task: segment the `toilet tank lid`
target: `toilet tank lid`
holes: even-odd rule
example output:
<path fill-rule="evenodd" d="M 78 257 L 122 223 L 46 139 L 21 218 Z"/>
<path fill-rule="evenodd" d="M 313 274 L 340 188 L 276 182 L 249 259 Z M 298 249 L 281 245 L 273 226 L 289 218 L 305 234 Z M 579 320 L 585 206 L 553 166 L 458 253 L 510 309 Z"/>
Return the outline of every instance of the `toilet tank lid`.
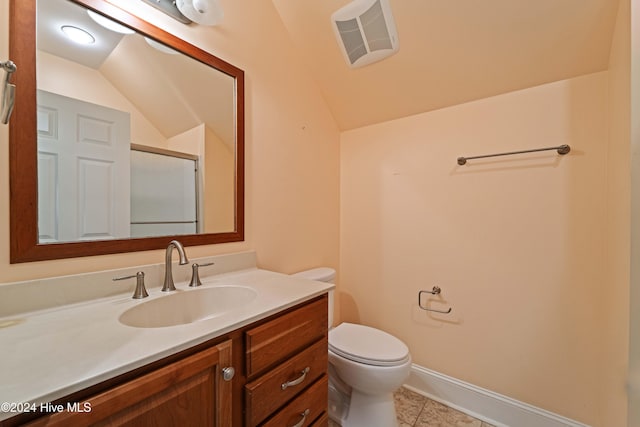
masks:
<path fill-rule="evenodd" d="M 321 267 L 303 271 L 293 274 L 293 276 L 303 278 L 310 280 L 325 282 L 330 282 L 334 280 L 336 273 L 335 269 L 327 267 Z"/>

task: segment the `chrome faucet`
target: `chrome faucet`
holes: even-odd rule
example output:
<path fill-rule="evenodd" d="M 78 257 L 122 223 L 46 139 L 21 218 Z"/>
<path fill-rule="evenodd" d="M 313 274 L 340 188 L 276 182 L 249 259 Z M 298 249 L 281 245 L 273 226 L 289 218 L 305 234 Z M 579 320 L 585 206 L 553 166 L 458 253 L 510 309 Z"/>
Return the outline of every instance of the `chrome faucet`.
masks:
<path fill-rule="evenodd" d="M 176 290 L 172 274 L 172 251 L 174 247 L 178 251 L 180 259 L 179 264 L 182 265 L 189 263 L 183 246 L 178 240 L 172 240 L 168 245 L 166 249 L 165 260 L 165 277 L 163 286 L 161 290 L 163 292 L 168 292 Z"/>

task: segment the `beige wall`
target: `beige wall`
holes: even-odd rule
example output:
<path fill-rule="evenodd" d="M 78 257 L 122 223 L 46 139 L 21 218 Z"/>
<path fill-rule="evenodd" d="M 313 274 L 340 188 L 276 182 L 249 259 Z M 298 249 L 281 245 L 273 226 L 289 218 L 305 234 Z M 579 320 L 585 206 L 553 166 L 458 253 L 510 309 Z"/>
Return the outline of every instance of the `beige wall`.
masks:
<path fill-rule="evenodd" d="M 602 336 L 605 224 L 607 133 L 606 118 L 607 72 L 601 72 L 342 133 L 341 140 L 341 299 L 343 320 L 357 321 L 389 331 L 409 344 L 415 363 L 542 408 L 596 426 L 601 426 L 599 410 Z M 474 161 L 458 167 L 456 157 L 549 146 L 570 143 L 573 152 L 562 158 L 554 152 Z M 428 314 L 416 307 L 418 290 L 441 286 L 443 299 L 431 299 L 433 308 L 454 308 L 450 315 Z"/>
<path fill-rule="evenodd" d="M 156 147 L 169 150 L 202 157 L 205 150 L 206 139 L 205 134 L 205 125 L 204 123 L 160 142 L 160 144 L 155 145 Z M 154 144 L 150 144 L 149 145 L 154 146 Z"/>
<path fill-rule="evenodd" d="M 602 369 L 602 386 L 600 390 L 602 406 L 602 420 L 606 420 L 606 426 L 627 426 L 627 398 L 625 385 L 628 369 L 629 303 L 630 267 L 630 84 L 630 0 L 621 0 L 611 48 L 608 77 L 608 107 L 609 141 L 607 148 L 607 167 L 606 268 L 605 278 L 603 285 L 601 308 L 603 314 Z"/>
<path fill-rule="evenodd" d="M 206 166 L 204 170 L 203 189 L 207 195 L 204 201 L 204 213 L 203 217 L 205 230 L 221 232 L 234 230 L 234 202 L 235 198 L 234 191 L 235 182 L 234 177 L 234 168 L 235 152 L 227 145 L 209 128 L 205 128 L 206 148 L 204 157 Z"/>
<path fill-rule="evenodd" d="M 290 272 L 318 265 L 338 265 L 339 195 L 339 133 L 317 87 L 297 60 L 291 43 L 271 2 L 252 2 L 249 13 L 245 3 L 228 0 L 221 2 L 225 12 L 225 22 L 218 27 L 184 26 L 143 3 L 121 0 L 121 5 L 141 13 L 152 22 L 243 69 L 246 77 L 246 242 L 186 248 L 188 255 L 193 257 L 256 249 L 260 266 L 277 271 Z M 160 262 L 163 254 L 160 250 L 137 253 L 13 265 L 9 264 L 9 225 L 8 126 L 0 126 L 0 216 L 0 283 L 42 277 Z M 2 0 L 0 7 L 0 58 L 8 58 L 8 2 Z"/>

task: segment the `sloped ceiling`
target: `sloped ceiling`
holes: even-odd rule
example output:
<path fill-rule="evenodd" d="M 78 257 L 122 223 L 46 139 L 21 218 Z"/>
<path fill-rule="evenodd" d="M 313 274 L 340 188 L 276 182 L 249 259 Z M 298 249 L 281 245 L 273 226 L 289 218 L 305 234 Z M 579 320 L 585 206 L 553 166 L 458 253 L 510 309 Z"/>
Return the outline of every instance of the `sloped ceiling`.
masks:
<path fill-rule="evenodd" d="M 91 19 L 84 8 L 66 0 L 47 0 L 38 2 L 37 15 L 38 48 L 49 53 L 97 70 L 125 97 L 132 103 L 159 132 L 167 138 L 173 137 L 203 123 L 231 148 L 235 143 L 235 128 L 234 124 L 235 106 L 235 82 L 233 78 L 186 55 L 175 55 L 162 52 L 148 44 L 141 35 L 122 35 L 103 28 Z M 59 30 L 62 25 L 73 25 L 90 31 L 99 42 L 89 46 L 82 46 L 69 42 Z"/>
<path fill-rule="evenodd" d="M 150 47 L 141 36 L 128 36 L 123 38 L 98 69 L 120 92 L 125 95 L 165 137 L 172 137 L 204 123 L 212 130 L 231 148 L 235 143 L 234 109 L 235 83 L 233 78 L 184 55 L 173 55 L 164 53 Z"/>
<path fill-rule="evenodd" d="M 342 56 L 331 26 L 330 15 L 350 1 L 344 0 L 302 1 L 297 0 L 272 0 L 301 55 L 316 79 L 340 128 L 345 130 L 437 109 L 491 96 L 607 69 L 611 41 L 619 0 L 389 0 L 397 26 L 400 48 L 398 53 L 380 62 L 356 69 L 349 68 Z"/>

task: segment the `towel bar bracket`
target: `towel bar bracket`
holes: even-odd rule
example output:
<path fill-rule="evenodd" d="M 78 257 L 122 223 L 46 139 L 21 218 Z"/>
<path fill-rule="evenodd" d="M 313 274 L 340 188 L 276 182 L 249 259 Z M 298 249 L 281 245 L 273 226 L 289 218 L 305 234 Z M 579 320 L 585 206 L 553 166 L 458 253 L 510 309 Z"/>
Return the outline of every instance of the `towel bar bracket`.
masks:
<path fill-rule="evenodd" d="M 437 286 L 433 286 L 432 290 L 423 290 L 419 291 L 418 296 L 418 305 L 422 310 L 444 314 L 449 314 L 452 310 L 451 306 L 447 311 L 429 308 L 421 304 L 422 299 L 422 295 L 423 293 L 427 293 L 433 295 L 439 295 L 441 292 L 441 288 Z"/>
<path fill-rule="evenodd" d="M 13 108 L 15 100 L 15 94 L 16 86 L 9 82 L 11 76 L 17 69 L 16 65 L 12 60 L 8 60 L 0 63 L 0 68 L 6 72 L 6 75 L 2 87 L 2 95 L 0 104 L 0 122 L 7 124 Z"/>
<path fill-rule="evenodd" d="M 17 68 L 14 62 L 10 60 L 8 60 L 4 62 L 0 62 L 0 67 L 8 73 L 12 73 L 16 71 L 18 69 Z"/>

